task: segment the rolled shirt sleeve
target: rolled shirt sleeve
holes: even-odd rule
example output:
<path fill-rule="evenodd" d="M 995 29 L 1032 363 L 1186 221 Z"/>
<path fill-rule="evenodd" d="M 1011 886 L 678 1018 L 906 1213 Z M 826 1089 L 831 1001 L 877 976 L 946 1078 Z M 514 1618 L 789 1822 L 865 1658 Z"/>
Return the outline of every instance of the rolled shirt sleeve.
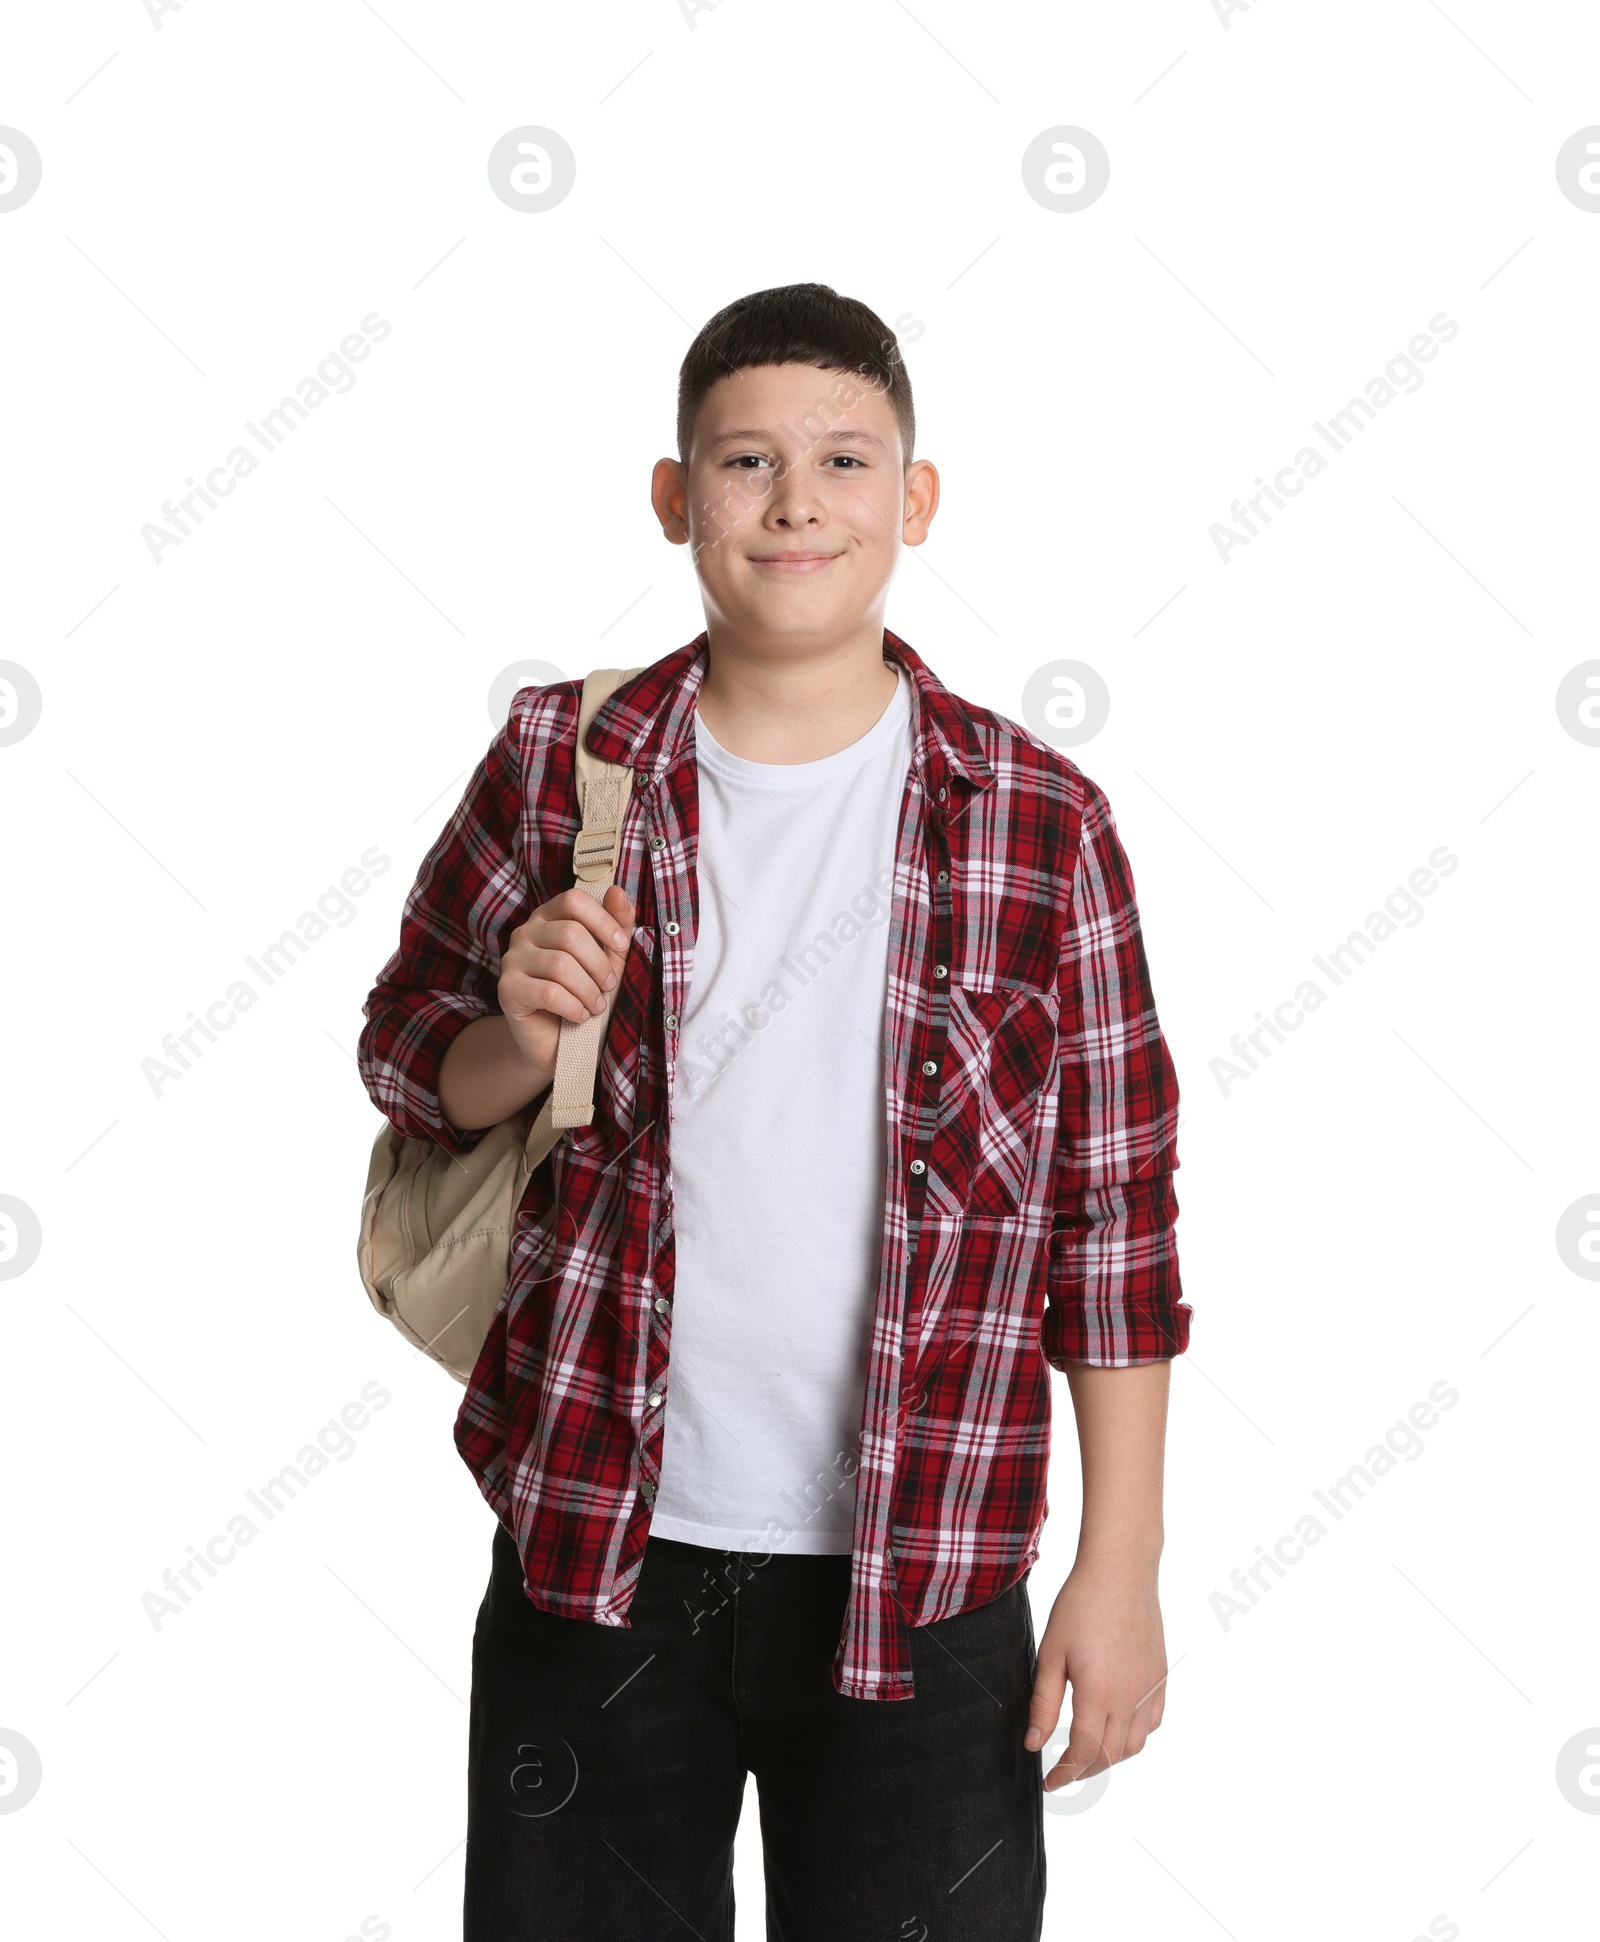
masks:
<path fill-rule="evenodd" d="M 1179 1098 L 1175 1071 L 1157 1019 L 1130 870 L 1106 797 L 1087 777 L 1070 912 L 1059 973 L 1060 1119 L 1043 1347 L 1052 1365 L 1132 1366 L 1173 1357 L 1187 1349 L 1191 1310 L 1182 1299 L 1174 1228 L 1178 1207 L 1173 1180 Z"/>

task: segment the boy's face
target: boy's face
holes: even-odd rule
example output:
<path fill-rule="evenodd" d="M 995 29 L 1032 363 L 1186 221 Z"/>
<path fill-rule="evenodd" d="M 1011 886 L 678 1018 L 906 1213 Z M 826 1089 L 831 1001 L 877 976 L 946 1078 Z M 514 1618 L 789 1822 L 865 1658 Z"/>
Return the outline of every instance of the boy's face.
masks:
<path fill-rule="evenodd" d="M 687 465 L 666 458 L 656 464 L 651 498 L 669 541 L 691 545 L 709 626 L 724 626 L 747 640 L 828 647 L 859 631 L 881 629 L 884 604 L 902 544 L 921 544 L 938 503 L 938 475 L 927 461 L 904 462 L 896 415 L 883 392 L 855 373 L 788 364 L 747 368 L 719 381 L 708 391 L 695 421 Z"/>

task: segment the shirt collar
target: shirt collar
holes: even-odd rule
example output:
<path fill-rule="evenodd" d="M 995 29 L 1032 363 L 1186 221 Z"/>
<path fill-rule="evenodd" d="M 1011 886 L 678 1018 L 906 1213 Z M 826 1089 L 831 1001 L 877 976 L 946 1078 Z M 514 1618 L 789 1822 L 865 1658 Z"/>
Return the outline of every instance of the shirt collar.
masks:
<path fill-rule="evenodd" d="M 692 752 L 695 700 L 708 664 L 708 636 L 704 634 L 657 661 L 617 688 L 598 710 L 588 734 L 588 749 L 602 760 L 633 768 L 644 782 L 673 764 L 682 753 Z M 943 801 L 938 792 L 956 779 L 980 791 L 995 779 L 968 708 L 940 682 L 917 653 L 898 636 L 885 629 L 884 654 L 904 668 L 910 682 L 914 764 L 932 798 Z"/>

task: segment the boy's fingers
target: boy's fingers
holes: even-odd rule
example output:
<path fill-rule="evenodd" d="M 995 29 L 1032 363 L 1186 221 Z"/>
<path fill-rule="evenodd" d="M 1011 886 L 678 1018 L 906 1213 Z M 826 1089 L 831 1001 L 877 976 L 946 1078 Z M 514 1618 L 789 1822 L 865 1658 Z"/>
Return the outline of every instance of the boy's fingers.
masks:
<path fill-rule="evenodd" d="M 614 917 L 625 932 L 631 932 L 635 921 L 635 907 L 620 886 L 612 884 L 603 901 L 603 907 L 607 913 Z"/>
<path fill-rule="evenodd" d="M 1050 1791 L 1106 1770 L 1110 1763 L 1102 1740 L 1089 1730 L 1075 1710 L 1068 1745 L 1045 1778 L 1045 1790 Z"/>
<path fill-rule="evenodd" d="M 502 1004 L 507 992 L 518 993 L 518 981 L 534 980 L 565 987 L 590 1009 L 603 991 L 616 981 L 602 949 L 587 932 L 573 925 L 557 925 L 517 941 L 501 963 Z M 513 1002 L 528 1003 L 524 994 Z"/>
<path fill-rule="evenodd" d="M 579 1024 L 594 1014 L 594 1007 L 562 983 L 522 973 L 514 976 L 502 996 L 502 1004 L 509 1011 L 525 1014 L 543 1012 Z"/>
<path fill-rule="evenodd" d="M 1101 1735 L 1107 1760 L 1111 1764 L 1117 1764 L 1128 1756 L 1128 1744 L 1133 1721 L 1131 1710 L 1111 1714 Z"/>
<path fill-rule="evenodd" d="M 598 903 L 585 893 L 574 893 L 582 898 L 580 914 L 595 936 L 610 949 L 626 950 L 634 926 L 635 912 L 633 904 L 617 886 L 612 886 L 603 900 Z M 620 936 L 621 944 L 614 942 Z"/>
<path fill-rule="evenodd" d="M 568 957 L 598 984 L 603 984 L 612 970 L 614 958 L 590 925 L 568 918 L 546 924 L 530 941 L 534 949 L 552 958 Z M 544 975 L 561 977 L 561 970 L 550 963 L 539 967 Z M 610 920 L 602 917 L 601 921 L 609 932 Z"/>
<path fill-rule="evenodd" d="M 603 944 L 609 944 L 617 933 L 617 920 L 620 914 L 611 900 L 622 896 L 621 890 L 614 883 L 599 902 L 576 884 L 534 910 L 534 919 L 554 924 L 577 921 Z M 632 905 L 623 897 L 631 921 Z"/>
<path fill-rule="evenodd" d="M 618 886 L 612 885 L 604 899 L 598 902 L 586 892 L 576 888 L 562 893 L 543 908 L 542 914 L 553 921 L 577 920 L 605 947 L 615 951 L 625 951 L 632 926 L 633 908 Z"/>
<path fill-rule="evenodd" d="M 503 998 L 528 1011 L 546 1010 L 575 1023 L 605 1010 L 605 995 L 617 985 L 631 930 L 633 906 L 617 886 L 612 886 L 603 905 L 578 888 L 565 891 L 538 909 L 514 934 L 502 966 Z"/>
<path fill-rule="evenodd" d="M 517 967 L 521 975 L 568 992 L 589 1012 L 604 1009 L 603 987 L 615 982 L 610 971 L 602 972 L 598 978 L 590 974 L 574 956 L 564 951 L 531 948 L 526 955 L 526 961 Z"/>
<path fill-rule="evenodd" d="M 1040 1652 L 1029 1709 L 1029 1722 L 1024 1744 L 1030 1752 L 1041 1748 L 1055 1729 L 1059 1719 L 1067 1684 L 1065 1654 L 1046 1637 Z"/>

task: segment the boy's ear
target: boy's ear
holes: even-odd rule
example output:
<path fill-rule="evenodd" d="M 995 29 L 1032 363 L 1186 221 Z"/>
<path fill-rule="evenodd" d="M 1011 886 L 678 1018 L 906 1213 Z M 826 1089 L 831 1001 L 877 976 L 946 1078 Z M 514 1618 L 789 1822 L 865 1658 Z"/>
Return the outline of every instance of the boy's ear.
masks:
<path fill-rule="evenodd" d="M 665 537 L 672 544 L 686 544 L 690 538 L 686 514 L 686 475 L 684 467 L 678 460 L 663 458 L 656 462 L 652 475 L 651 500 Z"/>
<path fill-rule="evenodd" d="M 906 469 L 904 512 L 902 539 L 904 544 L 914 546 L 923 544 L 939 503 L 940 483 L 936 468 L 925 459 L 908 462 Z"/>

